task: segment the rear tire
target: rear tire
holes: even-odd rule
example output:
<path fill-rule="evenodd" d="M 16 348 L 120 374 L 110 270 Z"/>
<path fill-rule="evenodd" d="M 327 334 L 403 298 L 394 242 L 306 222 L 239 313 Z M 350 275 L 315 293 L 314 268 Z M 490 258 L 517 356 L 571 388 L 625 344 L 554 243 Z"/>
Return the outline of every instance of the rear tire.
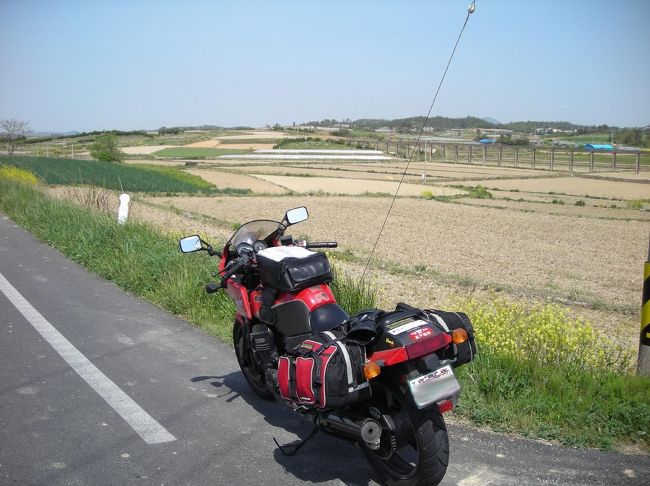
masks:
<path fill-rule="evenodd" d="M 434 486 L 439 484 L 445 475 L 448 466 L 449 454 L 448 435 L 444 419 L 439 412 L 431 410 L 419 411 L 403 397 L 399 398 L 391 409 L 390 413 L 401 422 L 405 433 L 409 436 L 407 441 L 398 441 L 393 454 L 388 457 L 362 445 L 362 449 L 366 457 L 372 466 L 379 474 L 384 483 L 390 486 Z"/>
<path fill-rule="evenodd" d="M 250 387 L 259 397 L 270 401 L 274 398 L 272 392 L 268 389 L 265 378 L 265 372 L 257 363 L 253 352 L 245 338 L 244 326 L 235 320 L 233 326 L 233 344 L 238 363 L 243 374 Z"/>

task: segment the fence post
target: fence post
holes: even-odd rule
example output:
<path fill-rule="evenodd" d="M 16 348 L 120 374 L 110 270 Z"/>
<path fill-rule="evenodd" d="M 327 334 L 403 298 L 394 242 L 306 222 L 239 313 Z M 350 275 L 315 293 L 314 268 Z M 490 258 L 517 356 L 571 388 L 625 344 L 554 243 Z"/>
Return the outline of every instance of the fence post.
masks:
<path fill-rule="evenodd" d="M 483 147 L 483 153 L 482 164 L 485 165 L 486 165 L 487 157 L 487 147 L 485 144 Z"/>
<path fill-rule="evenodd" d="M 531 168 L 534 169 L 535 169 L 536 159 L 536 148 L 533 148 L 532 151 L 532 155 Z"/>
<path fill-rule="evenodd" d="M 617 153 L 618 152 L 614 151 L 612 153 L 612 170 L 614 171 L 616 170 L 617 162 Z"/>
<path fill-rule="evenodd" d="M 554 170 L 555 154 L 554 148 L 551 148 L 550 155 L 550 169 L 551 171 Z"/>
<path fill-rule="evenodd" d="M 441 152 L 442 162 L 445 163 L 446 161 L 446 146 L 444 143 L 441 148 Z"/>
<path fill-rule="evenodd" d="M 635 173 L 638 174 L 639 174 L 640 170 L 640 153 L 639 151 L 636 155 L 635 169 Z"/>
<path fill-rule="evenodd" d="M 467 153 L 468 159 L 468 164 L 472 165 L 472 146 L 470 145 L 468 145 L 468 149 Z"/>
<path fill-rule="evenodd" d="M 573 173 L 574 167 L 574 153 L 573 148 L 570 152 L 569 157 L 569 167 L 570 173 Z"/>
<path fill-rule="evenodd" d="M 517 146 L 515 146 L 515 161 L 514 161 L 516 169 L 518 167 L 519 159 L 519 150 Z"/>
<path fill-rule="evenodd" d="M 640 375 L 650 375 L 650 243 L 649 241 L 648 258 L 644 266 L 644 280 L 642 296 L 641 325 L 639 349 L 637 365 L 637 373 Z"/>
<path fill-rule="evenodd" d="M 594 171 L 594 152 L 593 149 L 590 153 L 590 165 L 589 170 L 592 174 Z"/>
<path fill-rule="evenodd" d="M 499 143 L 498 150 L 498 166 L 501 166 L 502 164 L 502 147 Z"/>
<path fill-rule="evenodd" d="M 454 145 L 454 163 L 457 163 L 458 159 L 458 145 Z"/>

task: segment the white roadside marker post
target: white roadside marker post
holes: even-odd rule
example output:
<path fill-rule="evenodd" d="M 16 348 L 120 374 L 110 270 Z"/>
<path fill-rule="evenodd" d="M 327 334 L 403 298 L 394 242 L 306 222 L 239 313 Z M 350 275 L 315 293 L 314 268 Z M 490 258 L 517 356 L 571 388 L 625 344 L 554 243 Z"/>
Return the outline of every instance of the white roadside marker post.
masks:
<path fill-rule="evenodd" d="M 125 224 L 128 218 L 129 208 L 130 196 L 127 194 L 121 194 L 119 197 L 120 203 L 118 211 L 118 215 L 117 220 L 118 224 Z"/>

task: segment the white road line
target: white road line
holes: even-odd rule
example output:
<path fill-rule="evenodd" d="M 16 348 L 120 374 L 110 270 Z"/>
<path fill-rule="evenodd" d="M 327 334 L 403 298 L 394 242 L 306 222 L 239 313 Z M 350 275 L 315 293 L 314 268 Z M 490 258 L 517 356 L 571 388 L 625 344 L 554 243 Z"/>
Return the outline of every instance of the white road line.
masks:
<path fill-rule="evenodd" d="M 143 440 L 149 444 L 164 443 L 176 440 L 176 438 L 154 419 L 94 365 L 78 350 L 32 306 L 11 284 L 0 272 L 0 289 L 25 318 L 74 370 L 85 381 L 127 422 Z"/>

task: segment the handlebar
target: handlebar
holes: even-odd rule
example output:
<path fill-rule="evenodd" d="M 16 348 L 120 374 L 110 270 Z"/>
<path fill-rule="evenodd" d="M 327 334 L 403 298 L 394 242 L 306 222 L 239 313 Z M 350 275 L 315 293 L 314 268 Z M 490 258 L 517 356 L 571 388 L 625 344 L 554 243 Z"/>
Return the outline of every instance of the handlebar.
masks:
<path fill-rule="evenodd" d="M 297 246 L 309 249 L 310 248 L 337 248 L 337 242 L 308 242 L 305 240 L 293 240 L 292 238 L 291 242 Z"/>
<path fill-rule="evenodd" d="M 238 273 L 245 268 L 248 263 L 248 259 L 243 257 L 233 260 L 232 266 L 222 275 L 221 282 L 221 287 L 224 288 L 226 287 L 226 281 L 235 274 Z"/>
<path fill-rule="evenodd" d="M 304 247 L 309 249 L 310 248 L 336 248 L 337 246 L 337 242 L 306 242 L 305 246 Z"/>

